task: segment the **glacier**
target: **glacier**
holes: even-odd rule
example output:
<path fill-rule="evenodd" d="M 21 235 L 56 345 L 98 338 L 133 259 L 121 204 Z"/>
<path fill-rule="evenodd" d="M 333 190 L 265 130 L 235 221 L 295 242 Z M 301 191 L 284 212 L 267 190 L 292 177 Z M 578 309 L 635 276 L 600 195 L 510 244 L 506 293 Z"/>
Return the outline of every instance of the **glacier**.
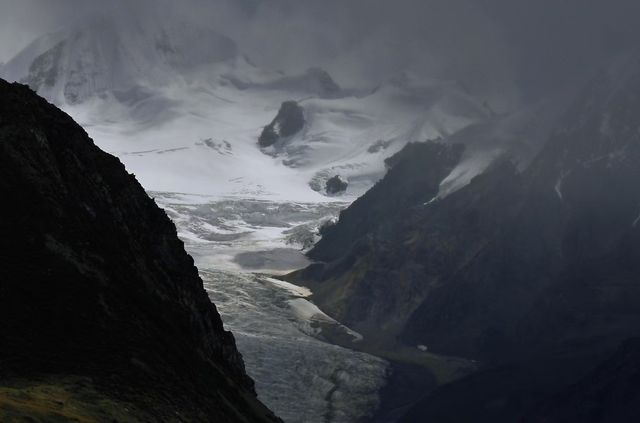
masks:
<path fill-rule="evenodd" d="M 207 291 L 221 314 L 226 328 L 234 333 L 238 347 L 244 358 L 248 374 L 255 380 L 259 398 L 287 422 L 296 423 L 355 422 L 374 413 L 379 403 L 379 391 L 386 382 L 389 363 L 379 358 L 327 343 L 317 338 L 314 320 L 320 318 L 332 320 L 306 299 L 312 291 L 270 277 L 266 274 L 284 273 L 307 263 L 299 244 L 287 240 L 287 230 L 299 225 L 314 226 L 337 213 L 345 205 L 316 203 L 297 204 L 268 201 L 233 199 L 218 200 L 213 197 L 178 195 L 170 193 L 152 192 L 152 196 L 165 209 L 176 224 L 188 252 L 194 257 Z M 297 256 L 297 261 L 273 260 L 258 270 L 245 268 L 234 259 L 239 254 L 259 254 L 277 249 L 289 252 L 284 257 Z"/>

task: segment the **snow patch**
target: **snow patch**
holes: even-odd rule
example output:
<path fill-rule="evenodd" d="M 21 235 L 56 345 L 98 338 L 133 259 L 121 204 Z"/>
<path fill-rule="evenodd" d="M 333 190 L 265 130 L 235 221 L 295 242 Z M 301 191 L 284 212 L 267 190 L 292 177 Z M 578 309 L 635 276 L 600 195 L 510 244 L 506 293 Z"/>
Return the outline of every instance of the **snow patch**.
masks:
<path fill-rule="evenodd" d="M 562 201 L 564 201 L 562 190 L 563 182 L 566 177 L 572 172 L 570 171 L 563 171 L 556 182 L 554 186 L 554 190 L 558 198 Z"/>
<path fill-rule="evenodd" d="M 274 286 L 284 290 L 295 296 L 304 298 L 312 296 L 312 291 L 306 287 L 300 286 L 295 285 L 288 282 L 273 278 L 265 277 L 261 280 L 263 280 Z"/>
<path fill-rule="evenodd" d="M 490 151 L 492 152 L 466 155 L 462 160 L 442 182 L 441 182 L 437 199 L 442 199 L 462 188 L 470 183 L 473 178 L 483 173 L 501 153 L 501 151 Z M 429 203 L 434 202 L 433 198 Z"/>
<path fill-rule="evenodd" d="M 340 328 L 353 337 L 353 342 L 358 342 L 362 341 L 363 337 L 362 335 L 348 328 L 326 314 L 311 302 L 303 298 L 296 298 L 298 299 L 289 300 L 288 303 L 292 309 L 295 316 L 303 322 L 308 322 L 313 329 L 315 323 L 326 323 L 338 326 Z M 321 333 L 321 329 L 320 327 L 316 333 L 317 334 Z"/>

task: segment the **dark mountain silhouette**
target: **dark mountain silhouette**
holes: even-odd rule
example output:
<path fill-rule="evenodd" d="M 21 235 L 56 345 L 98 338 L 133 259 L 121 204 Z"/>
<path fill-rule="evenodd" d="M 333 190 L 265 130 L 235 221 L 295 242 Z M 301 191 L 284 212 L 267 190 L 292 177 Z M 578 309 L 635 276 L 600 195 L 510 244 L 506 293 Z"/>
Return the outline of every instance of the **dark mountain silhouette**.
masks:
<path fill-rule="evenodd" d="M 206 294 L 194 263 L 177 236 L 175 226 L 116 158 L 101 151 L 72 119 L 24 86 L 0 81 L 0 195 L 4 200 L 0 214 L 0 421 L 25 418 L 29 421 L 167 421 L 238 422 L 278 421 L 256 398 L 252 380 L 246 374 L 232 334 L 224 330 L 220 316 Z"/>

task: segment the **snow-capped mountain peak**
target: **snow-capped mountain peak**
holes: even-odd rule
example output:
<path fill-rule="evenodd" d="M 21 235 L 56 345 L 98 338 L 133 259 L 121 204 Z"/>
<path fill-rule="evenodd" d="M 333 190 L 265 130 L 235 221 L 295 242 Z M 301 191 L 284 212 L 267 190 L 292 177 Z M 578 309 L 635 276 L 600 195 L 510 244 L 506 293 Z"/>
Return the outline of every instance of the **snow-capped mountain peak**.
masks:
<path fill-rule="evenodd" d="M 447 137 L 470 125 L 490 119 L 493 114 L 486 103 L 470 94 L 460 82 L 423 77 L 407 71 L 400 72 L 372 91 L 341 86 L 328 72 L 317 66 L 301 72 L 274 71 L 257 66 L 241 51 L 236 43 L 211 24 L 175 17 L 169 19 L 125 13 L 126 8 L 115 7 L 107 12 L 89 15 L 53 33 L 38 38 L 0 69 L 0 77 L 28 84 L 37 92 L 63 108 L 84 126 L 102 148 L 117 155 L 149 190 L 224 195 L 274 196 L 310 200 L 333 201 L 324 196 L 327 181 L 338 174 L 350 182 L 343 198 L 351 199 L 364 192 L 385 173 L 384 159 L 402 149 L 406 143 Z M 281 103 L 297 101 L 304 110 L 304 127 L 281 142 L 275 152 L 261 151 L 257 141 L 264 127 L 274 120 Z"/>
<path fill-rule="evenodd" d="M 190 25 L 185 22 L 163 23 L 151 20 L 141 21 L 132 16 L 127 18 L 115 15 L 97 14 L 50 34 L 41 37 L 32 43 L 2 68 L 2 74 L 8 79 L 26 83 L 43 95 L 60 104 L 75 104 L 83 102 L 93 96 L 116 90 L 128 90 L 135 87 L 149 87 L 165 85 L 179 79 L 180 75 L 203 65 L 224 61 L 236 57 L 237 51 L 235 43 L 227 37 L 209 28 Z"/>

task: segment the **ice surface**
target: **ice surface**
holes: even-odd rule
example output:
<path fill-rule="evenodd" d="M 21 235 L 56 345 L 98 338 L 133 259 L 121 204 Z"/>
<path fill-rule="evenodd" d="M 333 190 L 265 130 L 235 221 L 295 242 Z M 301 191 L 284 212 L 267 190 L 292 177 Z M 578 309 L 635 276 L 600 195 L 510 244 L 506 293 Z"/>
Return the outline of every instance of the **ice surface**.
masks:
<path fill-rule="evenodd" d="M 179 236 L 189 245 L 191 253 L 198 262 L 208 268 L 213 267 L 230 271 L 245 271 L 277 273 L 285 273 L 303 267 L 309 263 L 302 252 L 303 246 L 290 236 L 291 230 L 302 227 L 312 236 L 322 222 L 335 217 L 348 203 L 341 202 L 297 203 L 290 202 L 284 203 L 257 199 L 219 198 L 210 196 L 188 195 L 169 193 L 151 192 L 150 194 L 167 213 L 176 224 Z M 264 266 L 256 265 L 263 262 Z"/>
<path fill-rule="evenodd" d="M 298 224 L 318 225 L 321 221 L 336 215 L 345 203 L 307 203 L 299 204 L 249 199 L 218 199 L 209 196 L 183 195 L 154 192 L 153 196 L 173 219 L 189 253 L 194 257 L 209 294 L 222 316 L 226 328 L 233 331 L 240 351 L 243 355 L 248 373 L 255 381 L 259 398 L 287 422 L 354 422 L 374 412 L 379 401 L 378 392 L 385 382 L 388 364 L 379 358 L 326 343 L 314 337 L 318 330 L 314 325 L 319 321 L 340 325 L 304 298 L 311 296 L 311 290 L 260 274 L 249 273 L 235 259 L 238 254 L 288 248 L 296 252 L 302 246 L 288 243 L 287 229 Z M 355 340 L 359 334 L 351 333 Z"/>
<path fill-rule="evenodd" d="M 378 391 L 384 383 L 387 370 L 386 362 L 375 357 L 322 342 L 300 330 L 300 319 L 289 305 L 289 301 L 296 301 L 287 289 L 281 289 L 269 284 L 261 283 L 259 276 L 248 274 L 220 272 L 201 268 L 201 273 L 210 296 L 217 306 L 228 329 L 233 331 L 250 376 L 254 378 L 259 398 L 287 422 L 311 423 L 316 422 L 355 422 L 374 411 L 379 401 Z"/>

